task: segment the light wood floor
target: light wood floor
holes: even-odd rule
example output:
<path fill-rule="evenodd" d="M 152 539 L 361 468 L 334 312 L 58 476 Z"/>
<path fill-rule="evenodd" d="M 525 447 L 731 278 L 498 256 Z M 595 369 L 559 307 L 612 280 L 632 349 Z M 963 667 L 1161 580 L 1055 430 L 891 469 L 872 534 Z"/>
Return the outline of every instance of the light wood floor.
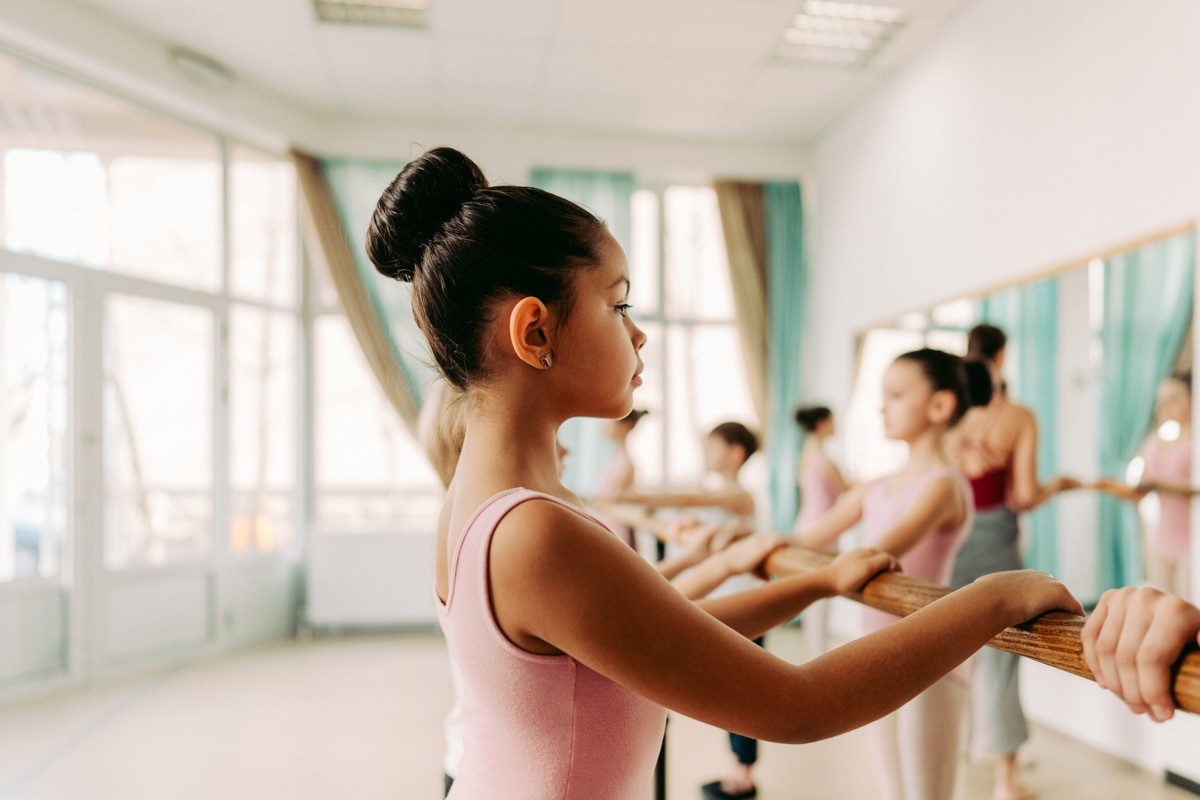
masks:
<path fill-rule="evenodd" d="M 443 640 L 431 633 L 282 642 L 220 659 L 180 665 L 174 669 L 0 710 L 0 798 L 26 800 L 241 800 L 307 800 L 393 798 L 432 800 L 441 797 L 441 720 L 451 702 Z M 1025 753 L 1027 779 L 1045 799 L 1150 800 L 1193 797 L 1136 768 L 1046 730 L 1038 729 Z M 864 734 L 858 732 L 808 746 L 761 745 L 760 796 L 766 800 L 872 798 L 878 796 Z M 678 715 L 670 721 L 669 800 L 697 800 L 699 784 L 718 777 L 729 759 L 724 733 Z M 965 763 L 959 782 L 959 800 L 990 799 L 990 769 Z M 786 629 L 771 635 L 770 649 L 795 658 L 801 645 L 798 630 Z"/>

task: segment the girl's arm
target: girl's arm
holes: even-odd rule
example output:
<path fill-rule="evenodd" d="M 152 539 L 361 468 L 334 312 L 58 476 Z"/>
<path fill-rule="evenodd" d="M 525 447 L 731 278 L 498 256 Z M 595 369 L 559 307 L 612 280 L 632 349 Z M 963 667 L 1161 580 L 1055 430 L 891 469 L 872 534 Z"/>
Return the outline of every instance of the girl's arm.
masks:
<path fill-rule="evenodd" d="M 933 480 L 920 491 L 912 504 L 873 546 L 898 558 L 907 552 L 929 533 L 960 524 L 966 513 L 963 496 L 955 480 L 948 475 Z"/>
<path fill-rule="evenodd" d="M 1016 511 L 1028 511 L 1038 507 L 1060 492 L 1078 488 L 1082 485 L 1078 480 L 1062 476 L 1057 477 L 1045 484 L 1038 483 L 1037 464 L 1037 451 L 1038 433 L 1036 419 L 1028 409 L 1020 408 L 1023 417 L 1014 445 L 1012 487 L 1009 504 Z"/>
<path fill-rule="evenodd" d="M 617 494 L 613 499 L 618 502 L 640 505 L 649 508 L 671 508 L 710 507 L 727 509 L 739 514 L 748 515 L 755 513 L 753 497 L 746 491 L 727 491 L 697 492 L 680 491 L 658 492 L 643 492 L 627 491 Z"/>
<path fill-rule="evenodd" d="M 697 605 L 731 628 L 747 638 L 752 639 L 791 619 L 817 600 L 856 590 L 877 574 L 898 567 L 897 561 L 888 554 L 867 548 L 842 553 L 831 565 L 812 573 L 791 576 L 740 592 L 715 599 L 698 601 Z"/>
<path fill-rule="evenodd" d="M 830 460 L 827 464 L 825 471 L 825 477 L 827 481 L 835 490 L 836 494 L 840 495 L 848 490 L 849 486 L 838 466 Z"/>
<path fill-rule="evenodd" d="M 597 525 L 556 504 L 533 499 L 512 510 L 498 526 L 491 544 L 489 568 L 493 613 L 502 632 L 519 647 L 534 653 L 567 653 L 589 667 L 653 701 L 721 728 L 772 741 L 802 743 L 845 732 L 893 711 L 933 683 L 1004 628 L 1056 608 L 1081 613 L 1079 605 L 1060 584 L 1039 573 L 1026 571 L 988 576 L 901 621 L 801 666 L 789 664 L 762 650 L 682 596 L 629 549 Z"/>
<path fill-rule="evenodd" d="M 798 545 L 817 550 L 828 550 L 834 545 L 838 537 L 861 519 L 863 502 L 867 489 L 867 485 L 859 485 L 848 490 L 840 495 L 834 505 L 811 526 L 794 537 Z"/>

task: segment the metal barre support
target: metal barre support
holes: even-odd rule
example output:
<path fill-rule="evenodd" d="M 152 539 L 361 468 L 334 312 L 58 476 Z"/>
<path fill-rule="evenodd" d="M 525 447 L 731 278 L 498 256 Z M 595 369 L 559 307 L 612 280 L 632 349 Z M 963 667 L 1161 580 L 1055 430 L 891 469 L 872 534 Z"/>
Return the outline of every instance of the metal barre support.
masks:
<path fill-rule="evenodd" d="M 1095 680 L 1083 659 L 1080 635 L 1085 618 L 1055 611 L 1001 632 L 989 642 L 990 646 L 1025 657 L 1090 680 Z M 843 595 L 873 608 L 905 617 L 952 592 L 949 588 L 896 573 L 886 573 L 865 584 L 861 592 Z M 1172 687 L 1177 707 L 1185 711 L 1200 713 L 1200 649 L 1192 645 L 1175 667 Z M 767 573 L 777 577 L 806 573 L 824 567 L 834 558 L 830 555 L 797 547 L 788 547 L 776 551 L 767 560 Z"/>

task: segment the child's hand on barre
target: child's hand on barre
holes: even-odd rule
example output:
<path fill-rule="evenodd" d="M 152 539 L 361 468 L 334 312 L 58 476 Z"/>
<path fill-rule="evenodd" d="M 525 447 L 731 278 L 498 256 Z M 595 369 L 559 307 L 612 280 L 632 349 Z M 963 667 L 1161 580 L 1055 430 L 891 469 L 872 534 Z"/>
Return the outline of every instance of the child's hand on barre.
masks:
<path fill-rule="evenodd" d="M 1101 478 L 1087 485 L 1088 487 L 1109 493 L 1120 499 L 1132 502 L 1138 502 L 1144 498 L 1147 492 L 1143 491 L 1141 487 L 1137 487 L 1109 478 Z"/>
<path fill-rule="evenodd" d="M 969 586 L 962 590 L 983 590 L 991 593 L 1003 603 L 1001 609 L 1010 626 L 1023 623 L 1049 612 L 1058 611 L 1084 616 L 1084 610 L 1081 604 L 1063 584 L 1047 573 L 1029 569 L 993 573 L 977 579 Z"/>
<path fill-rule="evenodd" d="M 1135 714 L 1148 713 L 1155 721 L 1162 722 L 1174 716 L 1175 704 L 1171 694 L 1171 668 L 1185 647 L 1200 640 L 1200 610 L 1177 596 L 1169 595 L 1151 587 L 1126 587 L 1107 591 L 1085 624 L 1081 636 L 1085 661 L 1100 686 L 1111 691 L 1124 701 Z"/>
<path fill-rule="evenodd" d="M 714 551 L 730 575 L 734 575 L 756 571 L 762 566 L 768 555 L 786 544 L 784 537 L 774 533 L 758 533 L 744 537 L 719 552 L 714 539 Z"/>
<path fill-rule="evenodd" d="M 827 566 L 820 571 L 823 577 L 827 580 L 830 594 L 834 595 L 857 591 L 873 578 L 883 572 L 896 572 L 901 570 L 898 560 L 890 554 L 871 548 L 859 548 L 841 553 Z"/>
<path fill-rule="evenodd" d="M 1057 476 L 1049 481 L 1047 484 L 1048 491 L 1052 494 L 1079 489 L 1083 486 L 1082 482 L 1074 477 L 1066 476 Z"/>

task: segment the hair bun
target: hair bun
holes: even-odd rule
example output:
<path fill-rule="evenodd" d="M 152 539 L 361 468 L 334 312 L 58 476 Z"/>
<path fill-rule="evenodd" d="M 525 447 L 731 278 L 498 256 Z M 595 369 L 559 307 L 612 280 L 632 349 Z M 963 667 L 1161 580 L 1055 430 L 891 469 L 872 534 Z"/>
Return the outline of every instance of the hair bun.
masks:
<path fill-rule="evenodd" d="M 427 247 L 433 239 L 488 182 L 476 163 L 459 151 L 445 146 L 428 151 L 404 167 L 383 193 L 377 205 L 368 230 L 366 245 L 368 256 L 379 272 L 389 277 L 405 281 L 411 281 Z"/>

